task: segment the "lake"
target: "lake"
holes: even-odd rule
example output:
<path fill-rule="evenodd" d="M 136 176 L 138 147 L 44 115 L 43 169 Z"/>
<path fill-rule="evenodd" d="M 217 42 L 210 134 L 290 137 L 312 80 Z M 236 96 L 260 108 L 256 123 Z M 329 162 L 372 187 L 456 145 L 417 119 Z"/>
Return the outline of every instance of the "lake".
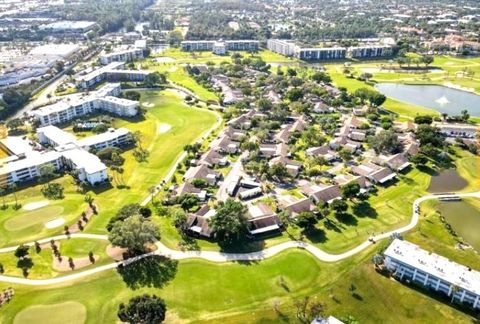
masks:
<path fill-rule="evenodd" d="M 480 116 L 480 96 L 476 94 L 443 86 L 435 85 L 409 85 L 393 83 L 378 83 L 374 87 L 386 96 L 400 101 L 436 110 L 441 113 L 446 113 L 450 115 L 459 115 L 461 111 L 466 109 L 471 116 Z"/>
<path fill-rule="evenodd" d="M 442 202 L 437 205 L 437 209 L 445 219 L 457 233 L 461 237 L 478 252 L 480 252 L 480 235 L 477 234 L 480 227 L 480 210 L 471 203 L 472 200 L 464 200 L 466 201 L 450 202 Z"/>
<path fill-rule="evenodd" d="M 462 177 L 461 177 L 455 169 L 447 169 L 449 170 L 444 170 L 433 176 L 431 178 L 430 184 L 427 190 L 432 193 L 439 193 L 454 192 L 459 191 L 466 187 L 469 183 Z"/>

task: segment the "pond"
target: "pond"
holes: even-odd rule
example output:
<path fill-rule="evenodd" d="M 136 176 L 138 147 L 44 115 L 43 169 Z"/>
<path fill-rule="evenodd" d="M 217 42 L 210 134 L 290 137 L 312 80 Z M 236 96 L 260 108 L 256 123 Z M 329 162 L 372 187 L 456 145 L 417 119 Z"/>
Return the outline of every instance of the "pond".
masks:
<path fill-rule="evenodd" d="M 471 116 L 480 116 L 480 96 L 474 93 L 437 85 L 409 85 L 393 83 L 378 83 L 374 87 L 386 96 L 394 99 L 419 106 L 421 106 L 435 110 L 441 113 L 446 113 L 450 115 L 460 115 L 462 110 L 467 110 Z"/>
<path fill-rule="evenodd" d="M 449 170 L 444 170 L 431 177 L 430 186 L 429 184 L 428 191 L 432 193 L 440 193 L 455 192 L 464 189 L 469 183 L 462 177 L 461 177 L 455 169 L 447 169 Z"/>
<path fill-rule="evenodd" d="M 480 235 L 478 235 L 478 230 L 480 227 L 480 209 L 476 208 L 468 199 L 464 201 L 444 202 L 437 204 L 437 209 L 457 234 L 461 237 L 478 252 L 480 252 Z"/>

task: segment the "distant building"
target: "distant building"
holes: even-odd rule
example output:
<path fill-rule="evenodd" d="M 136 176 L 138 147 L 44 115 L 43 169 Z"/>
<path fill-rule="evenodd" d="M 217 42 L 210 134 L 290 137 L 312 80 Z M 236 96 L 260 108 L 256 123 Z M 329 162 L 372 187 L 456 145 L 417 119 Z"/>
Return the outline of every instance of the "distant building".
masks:
<path fill-rule="evenodd" d="M 392 48 L 388 45 L 369 45 L 345 48 L 341 47 L 320 48 L 315 47 L 311 48 L 302 47 L 291 40 L 269 39 L 267 42 L 267 48 L 271 51 L 278 53 L 285 56 L 294 57 L 304 60 L 334 60 L 345 59 L 347 56 L 353 58 L 367 58 L 384 57 L 392 55 Z"/>
<path fill-rule="evenodd" d="M 422 249 L 418 246 L 409 242 L 396 239 L 390 245 L 384 252 L 386 268 L 393 272 L 393 275 L 400 280 L 406 280 L 429 289 L 436 292 L 442 293 L 447 296 L 460 303 L 475 309 L 480 309 L 480 272 L 471 269 L 467 267 L 451 261 L 446 258 Z"/>
<path fill-rule="evenodd" d="M 392 49 L 390 46 L 380 45 L 369 45 L 365 46 L 353 47 L 348 48 L 348 57 L 359 59 L 370 58 L 387 57 L 392 55 Z"/>
<path fill-rule="evenodd" d="M 99 59 L 102 65 L 107 65 L 113 62 L 128 62 L 133 61 L 137 59 L 143 58 L 143 51 L 145 51 L 141 48 L 138 48 L 134 47 L 136 48 L 123 49 L 111 52 L 112 53 L 105 53 L 101 54 Z"/>
<path fill-rule="evenodd" d="M 259 41 L 253 40 L 240 40 L 218 41 L 200 40 L 198 41 L 185 41 L 181 42 L 181 46 L 183 51 L 211 51 L 217 54 L 217 51 L 221 55 L 225 54 L 226 51 L 254 51 L 259 49 Z"/>
<path fill-rule="evenodd" d="M 293 56 L 295 52 L 295 48 L 296 46 L 294 42 L 289 40 L 271 39 L 267 40 L 267 47 L 269 50 L 282 55 L 287 56 Z"/>
<path fill-rule="evenodd" d="M 80 88 L 87 89 L 91 88 L 100 83 L 104 81 L 120 82 L 121 81 L 130 81 L 139 82 L 144 81 L 146 76 L 151 73 L 150 71 L 138 70 L 125 70 L 124 67 L 125 66 L 124 62 L 113 62 L 109 64 L 93 71 L 87 74 L 78 77 L 77 83 Z"/>
<path fill-rule="evenodd" d="M 54 33 L 85 33 L 93 29 L 97 25 L 95 22 L 87 21 L 72 21 L 64 20 L 62 21 L 58 21 L 40 26 L 40 30 L 41 29 L 47 30 Z"/>

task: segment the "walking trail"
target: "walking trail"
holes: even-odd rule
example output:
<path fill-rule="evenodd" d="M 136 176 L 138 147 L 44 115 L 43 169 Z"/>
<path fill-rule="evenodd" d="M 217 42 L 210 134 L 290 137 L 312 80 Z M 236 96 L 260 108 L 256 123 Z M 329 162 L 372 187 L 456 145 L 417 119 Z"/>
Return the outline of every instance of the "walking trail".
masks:
<path fill-rule="evenodd" d="M 47 279 L 32 279 L 6 276 L 0 275 L 0 282 L 37 286 L 58 284 L 82 278 L 98 273 L 116 268 L 121 265 L 127 265 L 135 262 L 141 259 L 154 255 L 159 255 L 178 260 L 193 258 L 197 258 L 215 262 L 244 261 L 253 261 L 264 260 L 290 248 L 299 248 L 307 251 L 321 261 L 328 262 L 336 262 L 350 257 L 362 251 L 377 241 L 388 238 L 395 233 L 403 233 L 412 229 L 417 225 L 419 218 L 419 205 L 426 200 L 445 198 L 464 197 L 471 197 L 480 198 L 480 192 L 470 193 L 427 195 L 416 199 L 413 204 L 413 213 L 410 223 L 401 228 L 370 237 L 367 241 L 350 250 L 340 254 L 330 254 L 308 243 L 297 241 L 290 241 L 279 244 L 258 252 L 244 253 L 225 253 L 213 251 L 181 251 L 170 249 L 160 242 L 156 243 L 158 249 L 152 252 L 122 261 L 108 264 L 87 270 L 55 278 Z M 71 238 L 83 238 L 103 240 L 108 240 L 108 236 L 104 235 L 81 233 L 76 233 L 69 236 L 61 235 L 43 239 L 38 241 L 40 244 L 50 242 L 52 239 L 56 241 Z M 18 247 L 14 246 L 0 249 L 0 253 L 5 253 L 12 252 Z M 32 245 L 35 243 L 31 242 L 27 245 Z"/>

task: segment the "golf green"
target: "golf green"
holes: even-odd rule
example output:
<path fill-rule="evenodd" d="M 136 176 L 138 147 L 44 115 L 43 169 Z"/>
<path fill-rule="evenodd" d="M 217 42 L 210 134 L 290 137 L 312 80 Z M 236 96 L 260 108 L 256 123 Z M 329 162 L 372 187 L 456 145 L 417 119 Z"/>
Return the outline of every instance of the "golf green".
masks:
<path fill-rule="evenodd" d="M 74 324 L 81 324 L 85 323 L 87 313 L 86 308 L 82 303 L 69 301 L 62 303 L 50 305 L 37 305 L 29 307 L 23 310 L 16 315 L 14 321 L 15 324 L 31 323 L 44 324 L 61 324 L 65 323 Z"/>
<path fill-rule="evenodd" d="M 58 217 L 64 210 L 62 206 L 55 205 L 57 206 L 48 206 L 28 212 L 24 213 L 20 216 L 15 217 L 8 220 L 4 223 L 4 228 L 9 231 L 19 231 L 35 225 L 42 224 L 47 222 L 53 219 Z"/>

